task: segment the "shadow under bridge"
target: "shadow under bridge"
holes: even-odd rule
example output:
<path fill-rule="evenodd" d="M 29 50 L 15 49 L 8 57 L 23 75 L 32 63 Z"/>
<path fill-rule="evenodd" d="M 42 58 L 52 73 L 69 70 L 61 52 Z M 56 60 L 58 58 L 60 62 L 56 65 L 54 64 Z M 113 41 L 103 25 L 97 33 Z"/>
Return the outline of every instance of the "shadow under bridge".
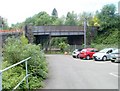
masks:
<path fill-rule="evenodd" d="M 46 42 L 46 45 L 50 45 L 49 44 L 51 37 L 67 37 L 68 43 L 71 45 L 82 45 L 83 43 L 84 36 L 84 32 L 83 27 L 79 26 L 33 26 L 32 31 L 33 35 L 35 38 L 35 43 L 38 44 L 44 44 L 42 43 Z"/>

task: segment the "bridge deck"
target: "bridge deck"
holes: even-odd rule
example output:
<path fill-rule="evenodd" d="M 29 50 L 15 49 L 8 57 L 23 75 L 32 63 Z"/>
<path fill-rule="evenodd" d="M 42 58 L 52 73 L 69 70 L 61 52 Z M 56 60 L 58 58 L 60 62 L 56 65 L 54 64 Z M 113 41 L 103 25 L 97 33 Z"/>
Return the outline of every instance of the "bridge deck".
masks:
<path fill-rule="evenodd" d="M 57 36 L 61 36 L 74 35 L 84 35 L 83 27 L 79 26 L 34 26 L 32 29 L 33 35 L 46 35 Z"/>

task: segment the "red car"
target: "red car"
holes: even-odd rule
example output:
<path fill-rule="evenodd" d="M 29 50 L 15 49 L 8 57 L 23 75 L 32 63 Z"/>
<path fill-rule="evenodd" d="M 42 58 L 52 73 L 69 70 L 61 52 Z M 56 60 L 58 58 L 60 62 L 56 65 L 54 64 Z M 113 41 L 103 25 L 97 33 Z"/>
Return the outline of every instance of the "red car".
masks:
<path fill-rule="evenodd" d="M 88 60 L 93 58 L 93 54 L 97 52 L 98 52 L 98 50 L 94 48 L 85 48 L 84 50 L 83 48 L 79 54 L 79 58 L 83 59 L 87 59 Z"/>

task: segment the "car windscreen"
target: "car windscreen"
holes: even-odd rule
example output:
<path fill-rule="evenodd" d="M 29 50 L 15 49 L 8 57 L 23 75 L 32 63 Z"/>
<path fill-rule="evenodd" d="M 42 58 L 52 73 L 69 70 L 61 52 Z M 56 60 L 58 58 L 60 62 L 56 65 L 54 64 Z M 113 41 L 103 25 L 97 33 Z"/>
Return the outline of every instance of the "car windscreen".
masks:
<path fill-rule="evenodd" d="M 104 49 L 98 52 L 102 53 L 105 53 L 109 51 L 111 49 Z"/>

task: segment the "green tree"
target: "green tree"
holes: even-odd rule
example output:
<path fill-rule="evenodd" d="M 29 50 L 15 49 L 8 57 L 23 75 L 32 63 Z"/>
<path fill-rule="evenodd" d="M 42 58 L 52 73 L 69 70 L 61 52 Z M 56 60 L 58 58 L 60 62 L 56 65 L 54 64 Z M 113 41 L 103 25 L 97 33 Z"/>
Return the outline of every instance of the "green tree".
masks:
<path fill-rule="evenodd" d="M 52 22 L 51 17 L 50 15 L 43 11 L 44 12 L 40 12 L 40 13 L 36 15 L 35 20 L 35 24 L 36 26 L 45 25 L 51 25 Z"/>
<path fill-rule="evenodd" d="M 55 7 L 52 12 L 52 17 L 58 18 L 58 13 Z"/>
<path fill-rule="evenodd" d="M 24 23 L 15 23 L 17 24 L 12 24 L 10 28 L 9 27 L 10 30 L 15 29 L 22 29 L 24 25 Z"/>
<path fill-rule="evenodd" d="M 93 16 L 93 14 L 92 13 L 84 12 L 83 13 L 78 15 L 78 25 L 83 26 L 85 18 L 87 21 L 87 25 L 89 26 L 93 26 L 93 20 L 92 22 Z"/>
<path fill-rule="evenodd" d="M 53 21 L 51 25 L 64 25 L 65 23 L 64 24 L 65 20 L 65 16 L 62 16 L 62 17 L 54 19 L 52 17 L 52 21 Z"/>
<path fill-rule="evenodd" d="M 116 23 L 118 26 L 118 21 L 119 23 L 118 19 L 119 21 L 118 17 L 115 12 L 116 10 L 116 8 L 114 4 L 108 4 L 104 6 L 103 7 L 99 13 L 97 14 L 98 20 L 99 18 L 100 30 L 107 30 L 113 28 L 117 28 Z"/>
<path fill-rule="evenodd" d="M 60 50 L 61 48 L 61 52 L 64 52 L 69 50 L 69 44 L 68 44 L 64 42 L 60 42 L 59 45 Z"/>
<path fill-rule="evenodd" d="M 5 30 L 9 28 L 8 26 L 7 19 L 4 18 L 0 16 L 0 31 L 1 29 Z"/>
<path fill-rule="evenodd" d="M 75 14 L 72 10 L 72 13 L 68 12 L 66 18 L 65 25 L 77 25 L 77 14 Z"/>
<path fill-rule="evenodd" d="M 36 19 L 35 15 L 36 16 L 35 14 L 33 17 L 26 18 L 25 22 L 23 23 L 26 25 L 30 24 L 31 22 L 34 26 Z"/>
<path fill-rule="evenodd" d="M 99 24 L 99 20 L 96 15 L 95 15 L 92 20 L 93 22 L 93 26 L 101 26 Z"/>

